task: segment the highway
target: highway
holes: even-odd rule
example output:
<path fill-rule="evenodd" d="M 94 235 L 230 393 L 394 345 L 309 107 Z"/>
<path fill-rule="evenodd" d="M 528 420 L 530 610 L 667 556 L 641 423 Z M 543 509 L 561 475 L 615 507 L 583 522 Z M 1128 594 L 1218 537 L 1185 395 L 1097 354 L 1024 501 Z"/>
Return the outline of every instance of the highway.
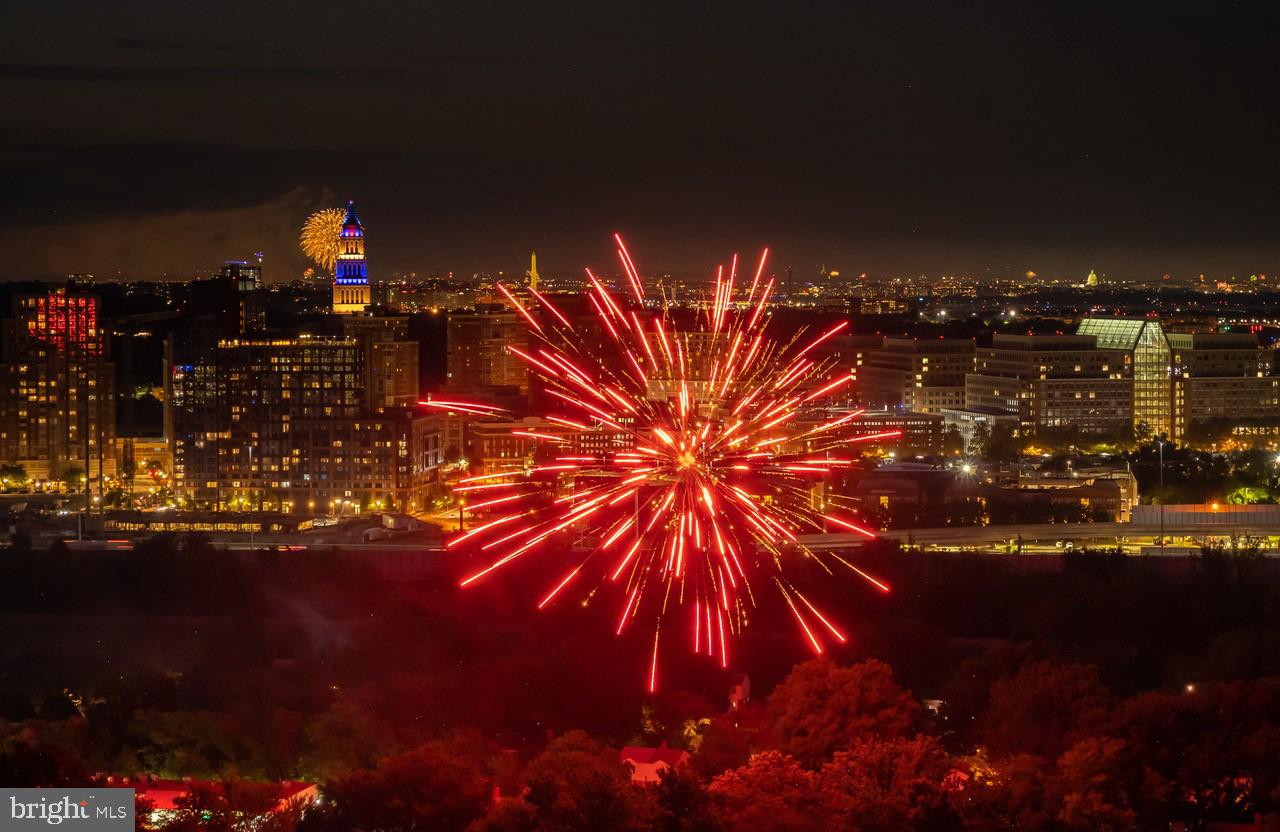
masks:
<path fill-rule="evenodd" d="M 1118 545 L 1135 552 L 1159 546 L 1159 528 L 1150 525 L 1112 522 L 1024 524 L 934 528 L 884 531 L 878 536 L 915 547 L 952 550 L 1014 551 L 1021 545 L 1023 551 L 1061 551 L 1067 548 L 1113 548 Z M 1227 541 L 1232 537 L 1266 538 L 1266 551 L 1280 551 L 1280 523 L 1243 523 L 1239 525 L 1216 523 L 1195 523 L 1191 524 L 1166 525 L 1164 532 L 1166 547 L 1172 549 L 1198 548 L 1207 538 Z M 853 533 L 802 535 L 799 542 L 812 548 L 837 549 L 859 547 L 868 541 L 864 536 Z"/>

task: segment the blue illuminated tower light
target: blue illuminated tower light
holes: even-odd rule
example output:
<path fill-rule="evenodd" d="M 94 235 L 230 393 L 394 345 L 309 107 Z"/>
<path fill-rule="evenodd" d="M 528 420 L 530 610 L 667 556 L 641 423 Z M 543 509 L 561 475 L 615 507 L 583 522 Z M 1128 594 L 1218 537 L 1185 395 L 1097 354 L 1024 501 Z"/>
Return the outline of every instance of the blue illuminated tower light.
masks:
<path fill-rule="evenodd" d="M 355 210 L 353 201 L 349 201 L 346 215 L 339 238 L 339 252 L 337 256 L 333 289 L 333 312 L 338 313 L 363 313 L 370 304 L 370 290 L 365 252 L 364 227 Z"/>

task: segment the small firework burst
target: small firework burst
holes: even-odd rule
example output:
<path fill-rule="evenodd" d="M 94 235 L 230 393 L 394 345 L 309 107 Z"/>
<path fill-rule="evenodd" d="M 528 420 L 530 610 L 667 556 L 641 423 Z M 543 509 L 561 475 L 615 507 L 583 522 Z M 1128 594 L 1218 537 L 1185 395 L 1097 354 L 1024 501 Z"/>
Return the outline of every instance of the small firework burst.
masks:
<path fill-rule="evenodd" d="M 330 208 L 316 212 L 309 216 L 302 227 L 299 239 L 301 250 L 309 258 L 326 274 L 333 274 L 339 249 L 339 240 L 346 212 L 338 208 Z"/>

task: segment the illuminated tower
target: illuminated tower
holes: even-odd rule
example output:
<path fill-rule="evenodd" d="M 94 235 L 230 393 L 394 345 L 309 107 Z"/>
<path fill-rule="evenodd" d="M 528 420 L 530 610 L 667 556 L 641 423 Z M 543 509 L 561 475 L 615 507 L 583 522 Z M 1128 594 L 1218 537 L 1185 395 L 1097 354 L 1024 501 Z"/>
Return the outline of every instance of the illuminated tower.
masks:
<path fill-rule="evenodd" d="M 531 265 L 527 274 L 529 282 L 528 285 L 533 291 L 537 291 L 539 277 L 536 264 L 536 251 L 531 253 Z"/>
<path fill-rule="evenodd" d="M 364 228 L 354 208 L 353 202 L 349 201 L 346 215 L 339 238 L 339 250 L 336 261 L 333 291 L 333 313 L 357 313 L 365 311 L 370 303 L 370 290 L 365 252 Z"/>

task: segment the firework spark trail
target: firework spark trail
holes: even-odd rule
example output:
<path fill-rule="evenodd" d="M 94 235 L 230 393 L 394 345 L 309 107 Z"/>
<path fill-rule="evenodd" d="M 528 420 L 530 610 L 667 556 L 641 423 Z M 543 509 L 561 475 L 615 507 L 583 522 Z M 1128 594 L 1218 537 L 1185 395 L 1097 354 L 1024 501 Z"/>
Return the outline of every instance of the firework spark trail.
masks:
<path fill-rule="evenodd" d="M 555 428 L 512 428 L 512 435 L 548 443 L 563 455 L 537 466 L 467 477 L 457 490 L 482 498 L 466 511 L 503 513 L 448 541 L 451 549 L 466 540 L 486 561 L 460 582 L 466 587 L 527 556 L 550 558 L 572 550 L 566 545 L 542 546 L 568 533 L 591 544 L 570 563 L 557 565 L 537 606 L 543 610 L 588 579 L 619 584 L 623 598 L 617 632 L 636 619 L 655 620 L 648 681 L 652 691 L 658 680 L 660 630 L 669 605 L 690 607 L 693 652 L 729 661 L 728 638 L 741 632 L 747 609 L 755 605 L 751 580 L 766 578 L 775 584 L 811 649 L 822 654 L 825 640 L 847 641 L 840 628 L 785 577 L 784 563 L 810 557 L 830 571 L 827 561 L 798 542 L 798 534 L 836 528 L 875 538 L 875 533 L 850 519 L 813 508 L 815 485 L 854 462 L 830 452 L 851 443 L 897 436 L 897 431 L 858 435 L 849 431 L 859 412 L 831 413 L 827 402 L 851 381 L 849 374 L 830 375 L 834 361 L 815 351 L 848 327 L 843 321 L 801 344 L 799 334 L 783 345 L 766 336 L 774 278 L 763 275 L 769 250 L 762 252 L 748 291 L 739 285 L 738 257 L 719 269 L 695 331 L 681 331 L 664 302 L 656 316 L 647 312 L 643 283 L 621 236 L 614 239 L 630 294 L 616 297 L 589 268 L 586 298 L 605 341 L 601 348 L 584 344 L 570 321 L 547 297 L 532 291 L 527 304 L 505 285 L 497 288 L 528 324 L 535 346 L 508 348 L 542 383 L 552 410 L 544 418 Z M 505 417 L 502 409 L 469 401 L 431 400 L 422 404 L 479 417 Z M 832 559 L 886 593 L 889 587 L 839 556 Z"/>
<path fill-rule="evenodd" d="M 340 234 L 347 212 L 339 208 L 332 208 L 319 211 L 309 216 L 300 231 L 299 243 L 304 254 L 315 263 L 326 274 L 333 274 L 339 249 Z"/>

